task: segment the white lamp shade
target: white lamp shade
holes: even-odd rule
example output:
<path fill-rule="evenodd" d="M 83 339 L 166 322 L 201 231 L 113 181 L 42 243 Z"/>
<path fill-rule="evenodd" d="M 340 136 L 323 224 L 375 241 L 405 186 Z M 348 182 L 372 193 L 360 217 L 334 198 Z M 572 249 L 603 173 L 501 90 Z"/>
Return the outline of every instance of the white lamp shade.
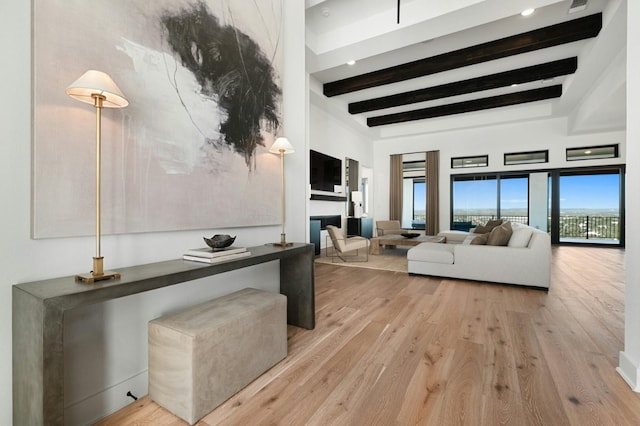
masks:
<path fill-rule="evenodd" d="M 282 151 L 285 151 L 282 153 L 287 154 L 294 153 L 295 151 L 293 147 L 290 143 L 287 138 L 283 137 L 278 137 L 273 144 L 269 150 L 269 152 L 273 153 L 278 154 Z"/>
<path fill-rule="evenodd" d="M 363 196 L 362 192 L 358 191 L 353 191 L 351 194 L 351 200 L 356 203 L 359 203 L 363 201 Z"/>
<path fill-rule="evenodd" d="M 96 102 L 91 95 L 98 94 L 105 97 L 102 106 L 109 108 L 121 108 L 126 107 L 129 103 L 125 96 L 109 75 L 103 72 L 94 70 L 89 70 L 67 88 L 66 93 L 71 97 L 82 102 L 93 104 Z"/>

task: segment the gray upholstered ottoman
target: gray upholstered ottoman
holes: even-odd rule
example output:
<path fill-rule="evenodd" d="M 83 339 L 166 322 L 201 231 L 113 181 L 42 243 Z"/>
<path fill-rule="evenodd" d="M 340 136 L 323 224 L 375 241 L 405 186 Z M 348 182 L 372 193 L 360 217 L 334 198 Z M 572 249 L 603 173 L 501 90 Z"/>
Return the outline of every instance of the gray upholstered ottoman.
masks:
<path fill-rule="evenodd" d="M 150 321 L 148 329 L 149 351 L 149 396 L 156 402 L 192 425 L 281 360 L 287 356 L 286 299 L 283 295 L 248 288 L 190 308 Z"/>

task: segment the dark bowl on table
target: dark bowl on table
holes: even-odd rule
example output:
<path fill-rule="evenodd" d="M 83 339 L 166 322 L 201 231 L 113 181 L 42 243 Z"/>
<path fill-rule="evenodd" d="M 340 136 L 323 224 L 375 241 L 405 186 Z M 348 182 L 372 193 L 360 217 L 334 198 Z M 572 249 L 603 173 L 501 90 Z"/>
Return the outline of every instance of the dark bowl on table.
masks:
<path fill-rule="evenodd" d="M 401 236 L 408 238 L 414 238 L 419 236 L 421 234 L 417 233 L 401 233 Z"/>
<path fill-rule="evenodd" d="M 213 249 L 222 249 L 228 247 L 234 243 L 236 236 L 231 237 L 230 235 L 222 234 L 217 234 L 210 238 L 204 237 L 203 238 L 206 244 Z"/>

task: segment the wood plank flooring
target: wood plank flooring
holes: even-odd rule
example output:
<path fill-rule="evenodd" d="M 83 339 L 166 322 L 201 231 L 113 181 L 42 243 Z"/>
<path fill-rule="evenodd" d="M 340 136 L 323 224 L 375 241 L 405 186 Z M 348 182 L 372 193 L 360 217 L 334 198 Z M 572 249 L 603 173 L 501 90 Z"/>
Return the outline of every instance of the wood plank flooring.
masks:
<path fill-rule="evenodd" d="M 623 425 L 640 425 L 640 394 L 634 393 L 616 372 L 619 351 L 623 349 L 624 315 L 624 250 L 595 247 L 553 247 L 551 290 L 547 292 L 517 287 L 429 277 L 409 276 L 403 273 L 321 264 L 316 265 L 317 328 L 311 331 L 289 326 L 289 356 L 200 421 L 198 425 Z M 98 423 L 102 425 L 183 425 L 180 420 L 145 397 Z"/>

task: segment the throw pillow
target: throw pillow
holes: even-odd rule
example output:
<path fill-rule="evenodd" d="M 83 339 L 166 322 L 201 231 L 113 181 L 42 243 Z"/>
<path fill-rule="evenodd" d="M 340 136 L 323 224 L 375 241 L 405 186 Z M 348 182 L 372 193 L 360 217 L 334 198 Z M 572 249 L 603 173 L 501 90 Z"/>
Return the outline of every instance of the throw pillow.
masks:
<path fill-rule="evenodd" d="M 486 233 L 483 225 L 479 225 L 471 231 L 469 232 L 477 234 L 482 234 Z"/>
<path fill-rule="evenodd" d="M 466 236 L 463 242 L 461 243 L 464 245 L 470 245 L 471 243 L 476 237 L 476 236 L 471 234 L 467 236 Z"/>
<path fill-rule="evenodd" d="M 498 219 L 494 220 L 490 220 L 484 225 L 480 225 L 473 230 L 474 233 L 483 234 L 491 232 L 494 228 L 502 224 L 503 223 L 502 219 Z"/>
<path fill-rule="evenodd" d="M 512 233 L 512 228 L 510 222 L 506 222 L 501 225 L 494 228 L 489 234 L 487 242 L 487 245 L 498 246 L 507 246 L 511 237 Z"/>
<path fill-rule="evenodd" d="M 514 222 L 512 225 L 513 232 L 508 244 L 509 247 L 522 248 L 528 247 L 531 237 L 533 233 L 533 229 L 527 226 L 517 226 Z"/>
<path fill-rule="evenodd" d="M 481 234 L 476 236 L 471 240 L 470 244 L 473 245 L 486 245 L 489 237 L 489 233 L 485 233 L 487 234 Z"/>

